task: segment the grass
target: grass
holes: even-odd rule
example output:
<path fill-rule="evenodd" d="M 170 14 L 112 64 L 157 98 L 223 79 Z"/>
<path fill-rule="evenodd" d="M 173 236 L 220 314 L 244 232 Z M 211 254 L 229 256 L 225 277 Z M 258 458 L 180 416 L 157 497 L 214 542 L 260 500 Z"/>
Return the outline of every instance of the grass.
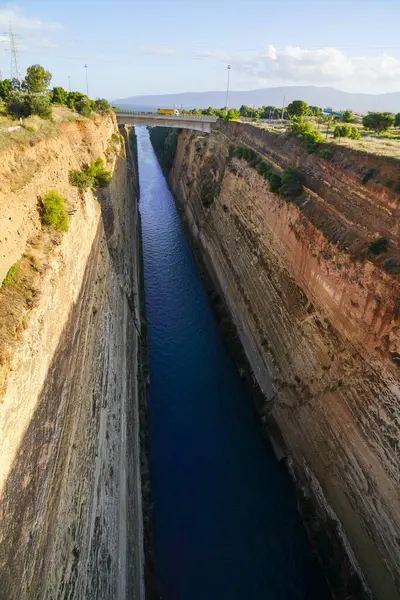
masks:
<path fill-rule="evenodd" d="M 17 274 L 19 269 L 19 262 L 16 262 L 11 266 L 6 275 L 2 283 L 2 288 L 7 288 L 11 283 Z"/>

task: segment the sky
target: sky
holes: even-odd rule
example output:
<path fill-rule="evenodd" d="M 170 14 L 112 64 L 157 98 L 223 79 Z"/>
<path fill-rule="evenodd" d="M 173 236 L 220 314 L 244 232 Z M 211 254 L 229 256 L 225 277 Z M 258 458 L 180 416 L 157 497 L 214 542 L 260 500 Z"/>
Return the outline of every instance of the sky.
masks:
<path fill-rule="evenodd" d="M 285 85 L 305 85 L 332 86 L 345 91 L 378 93 L 400 91 L 400 0 L 93 0 L 20 0 L 16 3 L 0 3 L 0 67 L 3 78 L 10 75 L 10 48 L 8 32 L 10 21 L 17 40 L 20 69 L 22 74 L 30 64 L 40 63 L 53 74 L 52 84 L 86 92 L 86 72 L 90 97 L 122 98 L 134 95 L 226 89 L 227 65 L 231 65 L 231 90 L 244 90 Z"/>

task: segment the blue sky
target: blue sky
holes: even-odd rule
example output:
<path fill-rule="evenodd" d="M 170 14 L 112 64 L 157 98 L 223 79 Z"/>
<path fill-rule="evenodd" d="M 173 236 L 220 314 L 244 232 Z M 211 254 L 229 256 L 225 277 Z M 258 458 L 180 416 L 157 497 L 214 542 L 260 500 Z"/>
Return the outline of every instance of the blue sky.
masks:
<path fill-rule="evenodd" d="M 53 73 L 53 83 L 68 88 L 70 76 L 72 89 L 85 90 L 85 62 L 88 66 L 89 92 L 92 97 L 106 96 L 110 99 L 142 94 L 224 89 L 226 84 L 226 65 L 231 64 L 231 88 L 240 90 L 281 85 L 330 85 L 348 91 L 377 92 L 400 91 L 400 0 L 244 0 L 35 0 L 20 0 L 16 4 L 0 2 L 0 49 L 9 47 L 4 33 L 10 20 L 18 37 L 21 72 L 30 64 L 40 63 Z M 10 75 L 10 57 L 8 51 L 0 53 L 0 67 L 4 78 Z"/>

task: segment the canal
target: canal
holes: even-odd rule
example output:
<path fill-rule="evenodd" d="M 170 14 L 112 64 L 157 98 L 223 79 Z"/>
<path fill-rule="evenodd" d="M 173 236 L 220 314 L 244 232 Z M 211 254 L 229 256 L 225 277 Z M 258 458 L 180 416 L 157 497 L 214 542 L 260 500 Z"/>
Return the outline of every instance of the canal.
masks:
<path fill-rule="evenodd" d="M 263 434 L 248 391 L 226 349 L 208 301 L 199 270 L 170 192 L 153 151 L 146 127 L 137 127 L 146 310 L 150 366 L 149 411 L 149 455 L 153 501 L 154 537 L 157 585 L 162 600 L 326 600 L 328 596 L 322 575 L 311 550 L 297 511 L 293 487 L 284 466 L 277 463 L 270 446 Z"/>

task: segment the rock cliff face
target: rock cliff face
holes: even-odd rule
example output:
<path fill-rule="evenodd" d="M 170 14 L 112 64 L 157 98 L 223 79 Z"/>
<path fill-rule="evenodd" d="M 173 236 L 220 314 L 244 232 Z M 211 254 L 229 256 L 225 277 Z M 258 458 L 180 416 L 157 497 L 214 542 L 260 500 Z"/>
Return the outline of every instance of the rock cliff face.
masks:
<path fill-rule="evenodd" d="M 0 281 L 14 261 L 21 260 L 21 283 L 0 291 L 0 376 L 1 380 L 0 419 L 0 599 L 102 598 L 107 599 L 144 598 L 143 552 L 139 428 L 139 357 L 140 321 L 138 295 L 139 254 L 136 164 L 123 140 L 118 139 L 115 121 L 112 116 L 64 125 L 57 136 L 26 149 L 12 148 L 2 156 L 0 203 Z M 113 173 L 111 185 L 96 196 L 89 190 L 80 194 L 68 184 L 68 170 L 102 156 Z M 70 223 L 67 233 L 55 234 L 41 229 L 37 205 L 39 196 L 54 188 L 66 197 Z"/>
<path fill-rule="evenodd" d="M 336 586 L 336 597 L 360 597 L 371 592 L 377 600 L 399 600 L 400 596 L 400 484 L 399 450 L 400 412 L 399 403 L 400 281 L 383 270 L 380 257 L 374 262 L 366 259 L 368 244 L 377 234 L 390 237 L 390 254 L 397 257 L 399 238 L 398 199 L 382 182 L 399 176 L 399 163 L 340 148 L 328 159 L 306 153 L 298 143 L 246 125 L 222 123 L 211 136 L 181 131 L 170 182 L 200 254 L 228 306 L 256 379 L 265 396 L 263 418 L 273 431 L 276 423 L 284 439 L 289 465 L 298 484 L 310 499 L 325 529 L 339 538 L 348 555 L 347 564 L 328 552 L 323 561 L 332 582 L 337 575 L 348 589 Z M 243 159 L 228 158 L 231 145 L 254 148 L 278 171 L 290 165 L 301 169 L 306 176 L 305 193 L 290 204 L 271 192 L 267 181 Z M 351 578 L 351 570 L 364 584 L 364 593 Z M 375 174 L 365 186 L 360 180 L 366 172 Z"/>

